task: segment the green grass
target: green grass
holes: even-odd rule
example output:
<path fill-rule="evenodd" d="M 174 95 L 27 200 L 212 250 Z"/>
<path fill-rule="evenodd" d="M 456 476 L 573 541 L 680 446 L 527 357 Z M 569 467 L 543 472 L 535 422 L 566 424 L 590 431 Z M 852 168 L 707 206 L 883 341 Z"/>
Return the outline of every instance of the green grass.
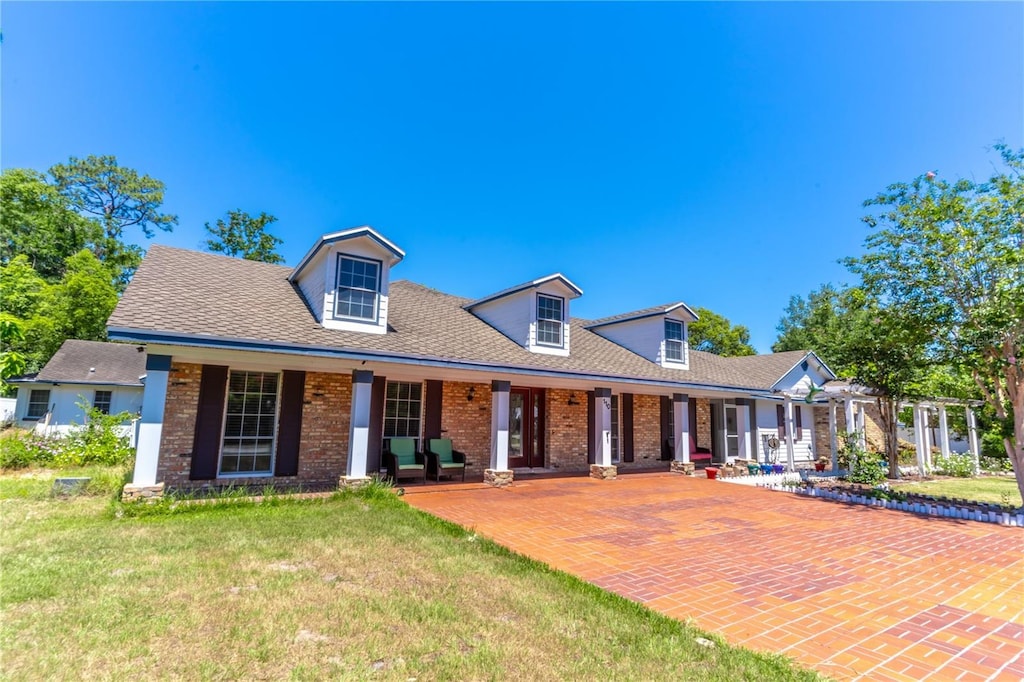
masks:
<path fill-rule="evenodd" d="M 816 674 L 793 667 L 787 659 L 727 646 L 717 638 L 508 551 L 465 530 L 412 509 L 391 493 L 349 494 L 308 501 L 269 499 L 265 502 L 166 506 L 164 514 L 128 515 L 107 495 L 54 498 L 48 495 L 52 477 L 0 476 L 0 512 L 3 518 L 0 647 L 4 677 L 12 679 L 59 679 L 152 677 L 186 679 L 461 679 L 812 680 Z M 697 636 L 713 640 L 713 648 L 698 644 Z"/>
<path fill-rule="evenodd" d="M 942 496 L 1001 504 L 1007 503 L 1015 507 L 1022 506 L 1022 500 L 1014 478 L 1010 477 L 983 476 L 971 478 L 939 478 L 924 481 L 890 482 L 892 487 L 914 493 Z"/>

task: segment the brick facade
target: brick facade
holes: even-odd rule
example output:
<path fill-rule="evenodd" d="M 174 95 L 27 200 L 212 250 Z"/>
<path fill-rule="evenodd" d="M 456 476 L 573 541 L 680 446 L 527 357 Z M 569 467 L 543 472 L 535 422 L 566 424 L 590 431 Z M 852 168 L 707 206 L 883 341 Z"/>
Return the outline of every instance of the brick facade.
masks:
<path fill-rule="evenodd" d="M 465 454 L 467 467 L 466 474 L 467 480 L 482 480 L 484 470 L 489 467 L 491 442 L 491 422 L 492 394 L 490 384 L 444 381 L 442 391 L 442 401 L 441 422 L 442 436 L 452 440 L 453 448 Z M 474 399 L 468 402 L 467 397 L 471 386 L 474 390 Z"/>
<path fill-rule="evenodd" d="M 695 434 L 697 446 L 704 448 L 712 448 L 711 409 L 710 400 L 703 398 L 695 398 L 696 406 L 696 423 Z M 692 424 L 690 428 L 694 428 Z"/>
<path fill-rule="evenodd" d="M 634 394 L 634 457 L 638 465 L 661 461 L 662 450 L 661 433 L 661 401 L 659 396 Z"/>
<path fill-rule="evenodd" d="M 546 466 L 561 471 L 589 471 L 588 452 L 587 395 L 585 391 L 574 391 L 559 389 L 548 389 L 546 393 Z M 570 395 L 574 395 L 577 405 L 569 405 Z"/>
<path fill-rule="evenodd" d="M 202 366 L 198 364 L 172 362 L 169 374 L 160 445 L 156 482 L 163 482 L 170 486 L 185 485 L 189 483 L 189 476 L 194 439 L 194 431 L 198 408 L 198 402 L 202 370 Z"/>
<path fill-rule="evenodd" d="M 351 408 L 351 376 L 346 374 L 306 373 L 298 477 L 263 477 L 255 479 L 222 478 L 208 481 L 189 481 L 202 370 L 199 364 L 172 362 L 168 383 L 157 473 L 157 480 L 172 488 L 187 488 L 243 482 L 260 485 L 333 484 L 344 474 L 346 466 Z"/>

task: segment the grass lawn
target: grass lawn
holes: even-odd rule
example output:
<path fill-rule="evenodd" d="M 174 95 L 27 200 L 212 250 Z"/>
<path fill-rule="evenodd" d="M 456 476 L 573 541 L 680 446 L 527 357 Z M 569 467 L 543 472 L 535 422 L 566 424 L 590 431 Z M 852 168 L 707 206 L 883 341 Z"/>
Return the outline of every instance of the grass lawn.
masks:
<path fill-rule="evenodd" d="M 0 560 L 2 564 L 0 646 L 4 679 L 120 679 L 138 677 L 201 679 L 359 679 L 408 680 L 461 679 L 812 680 L 816 674 L 793 667 L 786 658 L 734 648 L 698 630 L 507 551 L 464 530 L 417 511 L 390 493 L 350 494 L 305 501 L 273 499 L 267 502 L 177 506 L 160 515 L 119 514 L 110 494 L 50 498 L 51 476 L 0 475 Z M 696 637 L 714 639 L 714 646 L 701 646 Z"/>
<path fill-rule="evenodd" d="M 972 478 L 940 478 L 919 482 L 888 482 L 895 488 L 921 494 L 936 495 L 1002 504 L 1007 503 L 1015 507 L 1022 506 L 1022 500 L 1014 478 L 1010 477 L 983 476 Z"/>

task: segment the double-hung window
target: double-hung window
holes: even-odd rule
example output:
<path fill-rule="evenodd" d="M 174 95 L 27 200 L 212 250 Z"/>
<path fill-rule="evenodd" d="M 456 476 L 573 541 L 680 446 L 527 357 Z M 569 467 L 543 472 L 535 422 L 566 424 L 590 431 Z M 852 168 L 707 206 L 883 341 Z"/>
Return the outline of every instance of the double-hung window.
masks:
<path fill-rule="evenodd" d="M 416 439 L 418 449 L 421 432 L 422 396 L 423 385 L 418 383 L 388 381 L 386 385 L 385 398 L 385 412 L 383 434 L 385 439 L 406 437 Z"/>
<path fill-rule="evenodd" d="M 38 420 L 44 416 L 48 410 L 50 395 L 50 390 L 44 389 L 40 390 L 31 390 L 29 400 L 26 416 L 26 419 L 34 419 Z"/>
<path fill-rule="evenodd" d="M 221 475 L 271 474 L 272 470 L 278 399 L 279 375 L 275 373 L 240 371 L 231 371 L 229 375 L 226 411 L 220 470 Z"/>
<path fill-rule="evenodd" d="M 338 260 L 337 289 L 335 307 L 335 317 L 350 318 L 374 322 L 377 318 L 380 288 L 380 263 L 375 261 L 339 255 Z"/>
<path fill-rule="evenodd" d="M 112 398 L 112 391 L 106 390 L 97 390 L 94 395 L 93 408 L 99 411 L 103 414 L 110 414 Z"/>
<path fill-rule="evenodd" d="M 685 362 L 684 349 L 684 332 L 682 323 L 674 320 L 665 320 L 665 358 L 667 361 L 680 362 Z"/>
<path fill-rule="evenodd" d="M 557 297 L 537 295 L 537 344 L 562 347 L 563 343 L 562 339 L 563 329 L 563 300 Z"/>

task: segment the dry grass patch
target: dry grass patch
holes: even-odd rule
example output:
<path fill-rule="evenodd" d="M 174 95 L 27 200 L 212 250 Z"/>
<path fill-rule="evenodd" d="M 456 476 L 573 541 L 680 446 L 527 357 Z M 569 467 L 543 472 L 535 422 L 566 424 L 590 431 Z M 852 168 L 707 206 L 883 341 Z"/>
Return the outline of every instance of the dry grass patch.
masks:
<path fill-rule="evenodd" d="M 147 677 L 205 679 L 673 679 L 815 679 L 815 674 L 794 669 L 785 659 L 733 648 L 704 633 L 509 552 L 466 531 L 416 511 L 392 495 L 346 496 L 299 502 L 272 500 L 258 504 L 198 505 L 169 515 L 115 518 L 105 497 L 54 499 L 24 494 L 23 485 L 0 477 L 0 511 L 3 515 L 1 652 L 5 676 L 15 679 L 65 679 Z M 711 648 L 696 642 L 698 636 L 714 640 Z"/>

